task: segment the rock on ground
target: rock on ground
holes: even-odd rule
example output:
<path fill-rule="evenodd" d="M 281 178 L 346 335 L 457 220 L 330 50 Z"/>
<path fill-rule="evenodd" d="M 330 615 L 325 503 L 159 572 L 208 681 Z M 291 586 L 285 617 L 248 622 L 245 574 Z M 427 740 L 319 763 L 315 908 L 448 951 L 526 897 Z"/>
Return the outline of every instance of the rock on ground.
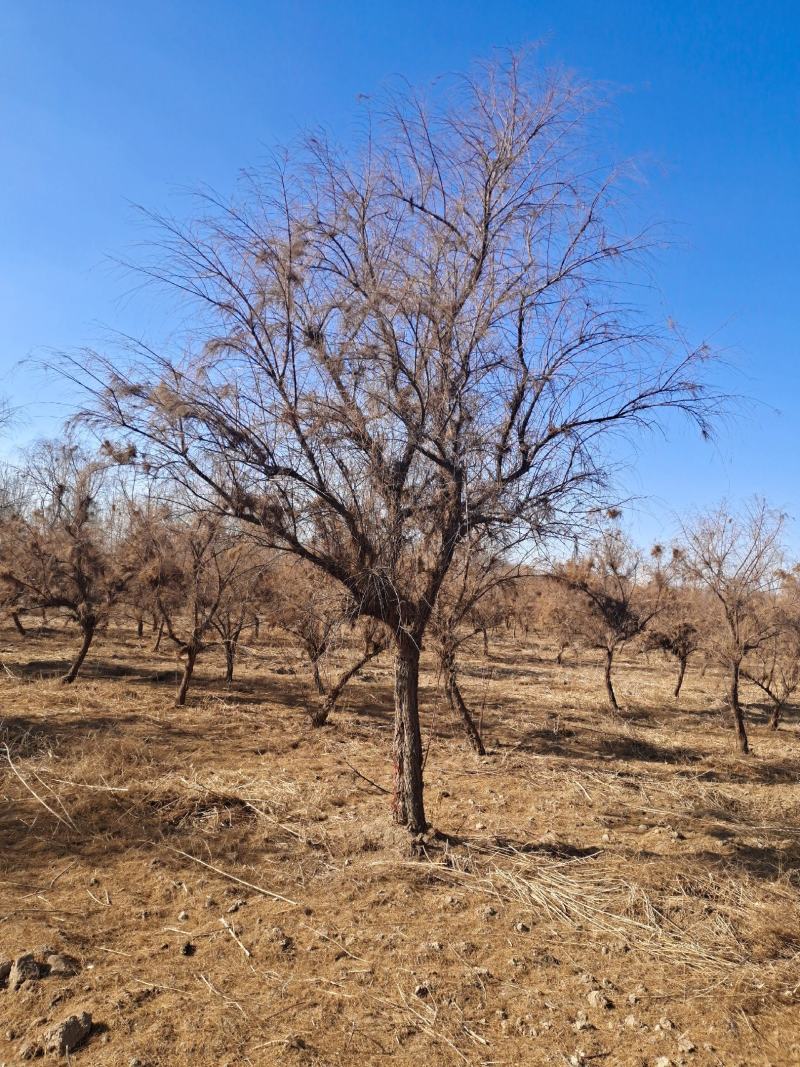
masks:
<path fill-rule="evenodd" d="M 46 956 L 46 962 L 49 968 L 50 974 L 56 976 L 69 977 L 78 973 L 80 966 L 78 960 L 68 955 L 60 953 L 51 953 Z"/>
<path fill-rule="evenodd" d="M 32 953 L 25 953 L 15 960 L 9 972 L 8 982 L 9 990 L 16 991 L 27 980 L 36 981 L 42 976 L 43 970 L 41 966 L 35 959 Z"/>
<path fill-rule="evenodd" d="M 92 1016 L 87 1012 L 83 1012 L 79 1015 L 72 1015 L 46 1032 L 44 1036 L 44 1043 L 46 1051 L 61 1054 L 73 1051 L 86 1039 L 92 1029 Z"/>
<path fill-rule="evenodd" d="M 595 1008 L 606 1009 L 610 1009 L 612 1005 L 611 1001 L 603 994 L 598 990 L 593 990 L 588 994 L 587 999 L 590 1005 Z"/>

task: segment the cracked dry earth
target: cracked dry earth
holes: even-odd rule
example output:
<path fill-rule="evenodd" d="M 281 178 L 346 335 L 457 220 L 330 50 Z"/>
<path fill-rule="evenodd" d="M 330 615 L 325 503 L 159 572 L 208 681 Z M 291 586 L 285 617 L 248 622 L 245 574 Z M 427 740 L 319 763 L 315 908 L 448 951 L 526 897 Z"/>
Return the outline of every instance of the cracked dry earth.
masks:
<path fill-rule="evenodd" d="M 120 627 L 101 637 L 77 684 L 63 688 L 55 677 L 75 638 L 59 630 L 3 637 L 0 735 L 0 965 L 30 954 L 35 965 L 26 976 L 0 972 L 0 1063 L 17 1064 L 23 1056 L 118 1067 L 206 1065 L 495 1064 L 787 1065 L 800 1063 L 800 743 L 796 708 L 776 735 L 752 692 L 749 721 L 755 756 L 739 757 L 720 702 L 721 679 L 691 666 L 679 707 L 671 700 L 672 665 L 655 656 L 622 662 L 617 682 L 623 710 L 614 717 L 603 708 L 601 668 L 588 656 L 554 665 L 552 649 L 502 634 L 464 665 L 464 692 L 481 719 L 491 754 L 481 760 L 468 751 L 427 662 L 422 691 L 428 814 L 435 831 L 415 843 L 388 822 L 392 662 L 383 656 L 348 691 L 329 728 L 312 730 L 304 712 L 314 698 L 303 662 L 278 634 L 263 634 L 256 659 L 243 657 L 232 689 L 221 683 L 222 664 L 207 656 L 185 709 L 171 707 L 176 667 Z M 46 1051 L 46 1036 L 74 1016 L 84 1024 L 72 1052 Z"/>

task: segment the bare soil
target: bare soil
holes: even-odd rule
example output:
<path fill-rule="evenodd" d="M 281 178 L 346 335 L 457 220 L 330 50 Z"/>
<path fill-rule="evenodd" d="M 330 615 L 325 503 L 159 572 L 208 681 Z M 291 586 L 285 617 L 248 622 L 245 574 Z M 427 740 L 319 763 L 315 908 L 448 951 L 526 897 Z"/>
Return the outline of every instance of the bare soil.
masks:
<path fill-rule="evenodd" d="M 616 683 L 623 710 L 615 717 L 603 707 L 602 668 L 589 656 L 555 665 L 552 650 L 504 633 L 464 665 L 463 689 L 482 724 L 490 752 L 484 759 L 472 755 L 452 719 L 430 662 L 422 674 L 428 810 L 434 831 L 415 842 L 389 822 L 392 662 L 383 655 L 350 688 L 328 728 L 311 729 L 305 712 L 314 698 L 303 659 L 279 636 L 265 632 L 229 691 L 222 682 L 222 656 L 205 657 L 185 708 L 174 709 L 175 662 L 114 626 L 99 639 L 74 687 L 57 684 L 76 636 L 59 630 L 0 636 L 0 917 L 0 960 L 57 950 L 78 960 L 77 975 L 52 974 L 0 992 L 0 1063 L 16 1063 L 23 1048 L 70 1015 L 90 1011 L 94 1028 L 71 1062 L 121 1067 L 165 1065 L 538 1064 L 800 1065 L 800 732 L 795 708 L 775 734 L 754 691 L 749 716 L 753 756 L 736 755 L 717 675 L 690 667 L 679 706 L 671 699 L 674 667 L 657 655 L 621 663 Z"/>

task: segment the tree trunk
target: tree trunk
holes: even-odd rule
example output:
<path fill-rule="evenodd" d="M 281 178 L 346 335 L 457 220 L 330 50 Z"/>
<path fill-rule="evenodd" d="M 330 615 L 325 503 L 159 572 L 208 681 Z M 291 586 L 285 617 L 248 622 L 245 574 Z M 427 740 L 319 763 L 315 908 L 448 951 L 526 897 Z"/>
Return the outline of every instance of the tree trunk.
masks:
<path fill-rule="evenodd" d="M 256 641 L 259 637 L 260 631 L 260 619 L 258 615 L 254 615 L 252 624 L 253 628 L 253 637 Z"/>
<path fill-rule="evenodd" d="M 611 707 L 616 712 L 619 708 L 612 681 L 613 649 L 607 649 L 606 652 L 604 675 L 605 684 L 608 700 Z"/>
<path fill-rule="evenodd" d="M 398 638 L 395 662 L 395 722 L 393 756 L 394 765 L 393 816 L 395 823 L 407 826 L 412 833 L 423 833 L 427 827 L 423 799 L 422 746 L 418 702 L 419 666 L 419 648 L 409 636 L 401 634 Z"/>
<path fill-rule="evenodd" d="M 226 664 L 226 668 L 225 681 L 227 686 L 232 685 L 234 677 L 234 671 L 237 643 L 236 639 L 230 638 L 224 640 L 224 645 Z"/>
<path fill-rule="evenodd" d="M 318 694 L 323 695 L 325 694 L 325 688 L 320 675 L 318 659 L 312 659 L 313 679 Z"/>
<path fill-rule="evenodd" d="M 20 618 L 19 613 L 15 611 L 11 613 L 11 618 L 18 635 L 25 636 L 27 632 Z"/>
<path fill-rule="evenodd" d="M 156 639 L 152 648 L 152 652 L 157 652 L 159 651 L 164 631 L 164 622 L 162 618 L 159 625 Z"/>
<path fill-rule="evenodd" d="M 559 649 L 558 653 L 556 657 L 556 661 L 557 665 L 562 666 L 564 653 L 568 647 L 566 643 L 561 643 Z"/>
<path fill-rule="evenodd" d="M 489 658 L 489 653 L 488 632 L 485 628 L 482 630 L 483 646 L 483 652 L 484 658 Z"/>
<path fill-rule="evenodd" d="M 780 722 L 783 708 L 783 702 L 776 701 L 769 723 L 770 729 L 777 730 Z"/>
<path fill-rule="evenodd" d="M 472 748 L 479 756 L 486 756 L 486 751 L 480 733 L 464 701 L 457 682 L 457 674 L 454 659 L 450 659 L 445 663 L 446 679 L 445 687 L 447 698 L 452 710 L 461 717 L 465 733 Z"/>
<path fill-rule="evenodd" d="M 674 692 L 674 697 L 676 700 L 679 698 L 684 678 L 687 665 L 687 657 L 682 657 L 679 661 L 679 672 Z"/>
<path fill-rule="evenodd" d="M 185 706 L 187 694 L 193 673 L 197 654 L 195 649 L 189 648 L 186 653 L 183 672 L 176 696 L 175 706 Z"/>
<path fill-rule="evenodd" d="M 144 621 L 142 616 L 138 616 L 136 621 L 137 625 L 136 629 L 137 633 L 137 638 L 142 640 L 144 629 Z"/>
<path fill-rule="evenodd" d="M 322 705 L 314 709 L 310 713 L 311 724 L 315 727 L 320 727 L 324 725 L 335 708 L 339 697 L 350 680 L 370 661 L 386 648 L 380 645 L 367 652 L 354 664 L 342 674 L 331 688 Z"/>
<path fill-rule="evenodd" d="M 83 637 L 83 641 L 80 649 L 75 659 L 67 672 L 61 679 L 62 684 L 72 684 L 76 678 L 90 648 L 95 632 L 95 624 L 88 624 L 82 627 Z"/>
<path fill-rule="evenodd" d="M 745 726 L 743 713 L 739 698 L 739 687 L 740 665 L 737 661 L 731 668 L 730 687 L 729 698 L 735 722 L 737 737 L 737 744 L 740 751 L 745 754 L 749 753 L 749 744 Z"/>

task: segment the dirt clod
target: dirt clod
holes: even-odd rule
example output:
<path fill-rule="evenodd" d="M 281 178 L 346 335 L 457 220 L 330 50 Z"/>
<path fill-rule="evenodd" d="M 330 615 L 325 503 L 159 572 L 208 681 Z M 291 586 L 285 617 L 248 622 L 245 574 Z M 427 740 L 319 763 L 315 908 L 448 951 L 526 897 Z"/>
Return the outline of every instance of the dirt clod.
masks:
<path fill-rule="evenodd" d="M 49 968 L 49 972 L 52 976 L 65 977 L 71 977 L 78 973 L 80 969 L 80 964 L 78 960 L 68 955 L 61 953 L 51 953 L 46 956 L 45 962 Z"/>
<path fill-rule="evenodd" d="M 87 1012 L 72 1015 L 46 1032 L 43 1039 L 46 1051 L 61 1054 L 72 1052 L 82 1044 L 88 1036 L 92 1028 L 92 1016 Z"/>
<path fill-rule="evenodd" d="M 601 991 L 594 989 L 596 990 L 591 990 L 587 996 L 587 1000 L 591 1007 L 599 1009 L 609 1010 L 613 1007 L 612 1003 Z"/>
<path fill-rule="evenodd" d="M 32 953 L 25 953 L 18 957 L 14 962 L 10 970 L 8 978 L 8 989 L 15 992 L 27 981 L 37 981 L 44 975 L 44 969 L 36 960 Z"/>

